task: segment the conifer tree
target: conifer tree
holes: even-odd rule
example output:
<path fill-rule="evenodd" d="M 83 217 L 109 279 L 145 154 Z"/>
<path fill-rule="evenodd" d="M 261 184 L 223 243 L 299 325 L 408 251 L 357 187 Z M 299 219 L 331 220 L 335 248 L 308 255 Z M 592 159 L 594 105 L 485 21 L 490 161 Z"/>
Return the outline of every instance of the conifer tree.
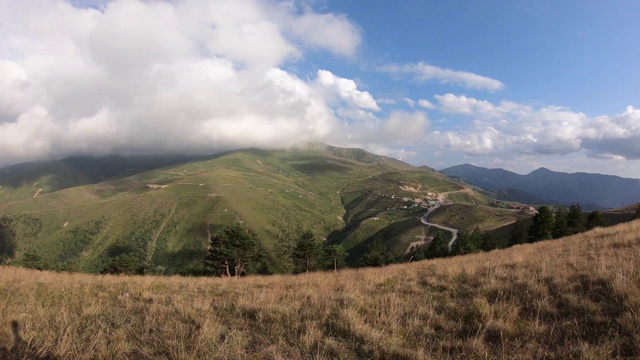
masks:
<path fill-rule="evenodd" d="M 567 236 L 571 234 L 568 224 L 568 214 L 567 209 L 561 206 L 556 210 L 555 215 L 554 226 L 552 235 L 554 239 L 561 238 Z"/>
<path fill-rule="evenodd" d="M 470 233 L 461 232 L 458 234 L 458 238 L 454 244 L 451 252 L 455 255 L 463 255 L 467 254 L 476 253 L 480 251 L 480 247 L 479 246 L 482 240 L 482 235 L 480 231 L 479 227 L 476 226 L 474 230 Z"/>
<path fill-rule="evenodd" d="M 510 235 L 508 242 L 509 246 L 511 246 L 528 242 L 528 238 L 529 226 L 526 222 L 524 218 L 519 218 L 515 223 Z"/>
<path fill-rule="evenodd" d="M 553 213 L 548 206 L 542 206 L 538 208 L 538 213 L 534 216 L 532 225 L 530 228 L 530 240 L 534 242 L 544 240 L 551 239 L 554 225 L 554 218 Z"/>
<path fill-rule="evenodd" d="M 347 251 L 346 251 L 342 245 L 330 245 L 324 248 L 324 254 L 327 261 L 327 268 L 331 268 L 335 271 L 346 266 L 346 259 L 348 255 Z"/>
<path fill-rule="evenodd" d="M 588 215 L 587 220 L 586 226 L 589 230 L 594 228 L 597 227 L 602 227 L 606 225 L 606 220 L 602 214 L 597 210 L 595 210 Z"/>
<path fill-rule="evenodd" d="M 575 204 L 570 206 L 569 212 L 567 216 L 567 223 L 570 233 L 570 234 L 574 234 L 585 231 L 585 222 L 582 210 L 579 204 Z"/>
<path fill-rule="evenodd" d="M 317 238 L 311 230 L 303 230 L 298 237 L 293 252 L 293 258 L 297 272 L 307 272 L 315 270 L 318 266 L 321 254 L 322 246 L 321 242 Z"/>
<path fill-rule="evenodd" d="M 437 232 L 436 234 L 425 251 L 425 258 L 429 259 L 436 258 L 445 257 L 449 256 L 448 241 L 442 236 L 440 232 Z"/>
<path fill-rule="evenodd" d="M 375 239 L 369 246 L 369 251 L 363 255 L 359 262 L 359 266 L 364 267 L 375 267 L 384 266 L 393 263 L 393 258 L 389 253 L 384 243 L 378 239 Z"/>
<path fill-rule="evenodd" d="M 210 246 L 209 253 L 205 260 L 205 264 L 212 269 L 214 273 L 224 276 L 239 276 L 254 272 L 257 262 L 259 248 L 257 238 L 255 234 L 251 232 L 240 224 L 236 224 L 232 226 L 225 228 L 215 235 L 210 237 Z"/>

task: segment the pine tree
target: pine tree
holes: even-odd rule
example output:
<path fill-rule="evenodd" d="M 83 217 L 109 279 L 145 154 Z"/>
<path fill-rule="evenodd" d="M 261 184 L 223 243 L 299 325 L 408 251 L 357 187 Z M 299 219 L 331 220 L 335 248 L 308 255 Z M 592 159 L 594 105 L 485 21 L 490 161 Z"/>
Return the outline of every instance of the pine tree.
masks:
<path fill-rule="evenodd" d="M 4 218 L 0 218 L 0 265 L 8 261 L 14 257 L 16 248 L 14 238 L 14 234 L 12 230 L 8 226 L 4 224 Z"/>
<path fill-rule="evenodd" d="M 436 234 L 425 251 L 425 258 L 429 259 L 445 257 L 449 256 L 448 241 L 442 236 L 440 232 L 437 232 Z"/>
<path fill-rule="evenodd" d="M 530 228 L 530 240 L 534 242 L 544 240 L 551 239 L 554 225 L 554 218 L 553 213 L 548 206 L 542 206 L 538 208 L 538 213 L 534 216 L 532 225 Z"/>
<path fill-rule="evenodd" d="M 258 264 L 256 260 L 258 256 L 259 249 L 258 242 L 256 235 L 238 223 L 230 227 L 225 228 L 215 235 L 210 238 L 210 246 L 209 253 L 205 260 L 205 264 L 215 273 L 224 276 L 238 276 L 254 272 Z"/>
<path fill-rule="evenodd" d="M 298 237 L 293 252 L 293 258 L 297 273 L 298 272 L 308 272 L 316 269 L 321 255 L 322 245 L 311 230 L 303 230 Z"/>
<path fill-rule="evenodd" d="M 481 243 L 482 235 L 478 226 L 470 233 L 461 232 L 458 234 L 458 238 L 454 244 L 452 250 L 452 255 L 462 255 L 480 252 L 479 244 Z"/>
<path fill-rule="evenodd" d="M 280 224 L 274 224 L 274 227 L 279 227 L 280 229 L 276 237 L 274 264 L 275 268 L 274 270 L 278 273 L 283 273 L 287 274 L 295 272 L 295 263 L 293 257 L 295 246 L 299 235 L 303 232 L 302 228 L 290 219 L 285 219 L 285 221 Z"/>
<path fill-rule="evenodd" d="M 574 234 L 585 231 L 585 222 L 582 210 L 579 204 L 575 204 L 570 206 L 569 212 L 567 216 L 567 223 L 570 233 L 570 234 Z"/>
<path fill-rule="evenodd" d="M 141 275 L 145 273 L 145 269 L 143 264 L 139 257 L 133 253 L 129 253 L 125 254 L 121 254 L 112 258 L 106 263 L 101 272 L 104 274 L 118 274 L 137 275 Z"/>
<path fill-rule="evenodd" d="M 485 251 L 485 252 L 504 247 L 504 243 L 499 243 L 496 237 L 492 235 L 489 233 L 482 233 L 480 236 L 480 240 L 478 246 L 480 250 Z"/>
<path fill-rule="evenodd" d="M 346 266 L 346 259 L 348 255 L 347 251 L 346 251 L 342 245 L 330 245 L 324 248 L 324 255 L 327 262 L 327 268 L 331 268 L 336 272 L 338 268 L 342 268 Z"/>
<path fill-rule="evenodd" d="M 363 255 L 359 262 L 359 266 L 364 267 L 378 267 L 387 265 L 393 262 L 393 257 L 389 253 L 386 246 L 379 239 L 375 239 L 369 246 L 369 251 Z"/>
<path fill-rule="evenodd" d="M 528 238 L 529 226 L 524 218 L 519 218 L 515 223 L 510 235 L 508 242 L 509 246 L 511 246 L 528 242 Z"/>
<path fill-rule="evenodd" d="M 602 227 L 606 225 L 606 220 L 603 215 L 599 211 L 595 210 L 588 215 L 586 225 L 587 229 L 592 229 L 596 227 Z"/>
<path fill-rule="evenodd" d="M 565 207 L 558 207 L 555 214 L 554 226 L 552 235 L 554 239 L 561 238 L 567 236 L 571 234 L 568 224 L 568 213 Z"/>

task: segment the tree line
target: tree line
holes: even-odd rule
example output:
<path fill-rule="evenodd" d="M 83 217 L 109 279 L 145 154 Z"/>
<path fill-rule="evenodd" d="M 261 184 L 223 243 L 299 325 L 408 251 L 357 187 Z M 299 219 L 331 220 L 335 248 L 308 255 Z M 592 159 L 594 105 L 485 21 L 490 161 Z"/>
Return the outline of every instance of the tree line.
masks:
<path fill-rule="evenodd" d="M 516 222 L 509 238 L 509 245 L 514 245 L 552 239 L 556 239 L 586 231 L 598 227 L 607 226 L 607 221 L 603 214 L 596 210 L 592 212 L 585 218 L 580 205 L 571 205 L 568 210 L 564 207 L 557 207 L 554 212 L 550 206 L 543 206 L 539 207 L 530 224 L 524 219 L 520 219 Z"/>
<path fill-rule="evenodd" d="M 182 275 L 234 277 L 255 274 L 294 273 L 304 273 L 313 271 L 330 270 L 336 271 L 346 266 L 347 251 L 340 245 L 324 245 L 322 240 L 311 230 L 299 228 L 288 229 L 277 237 L 275 257 L 271 262 L 266 257 L 266 251 L 261 247 L 256 234 L 241 224 L 237 224 L 224 228 L 210 237 L 207 255 L 203 260 L 184 270 Z"/>
<path fill-rule="evenodd" d="M 414 247 L 406 257 L 406 261 L 415 261 L 425 259 L 440 258 L 488 251 L 505 248 L 515 245 L 552 239 L 556 239 L 586 231 L 598 227 L 608 226 L 608 222 L 601 212 L 594 211 L 585 216 L 580 205 L 576 204 L 567 208 L 560 206 L 553 209 L 549 206 L 542 206 L 537 209 L 537 214 L 532 218 L 521 218 L 516 221 L 508 237 L 498 237 L 490 233 L 483 232 L 477 227 L 470 232 L 461 231 L 451 249 L 449 249 L 449 239 L 439 231 L 426 247 Z M 635 219 L 640 219 L 640 206 L 638 206 L 633 217 Z"/>
<path fill-rule="evenodd" d="M 205 257 L 183 270 L 180 274 L 190 276 L 240 276 L 254 274 L 293 274 L 315 271 L 332 270 L 336 271 L 347 266 L 348 253 L 341 245 L 327 244 L 311 230 L 302 228 L 291 223 L 276 236 L 273 254 L 268 258 L 268 252 L 258 240 L 257 235 L 240 223 L 222 229 L 209 237 L 208 249 Z M 560 238 L 607 225 L 607 219 L 598 211 L 594 211 L 585 216 L 579 204 L 568 208 L 560 207 L 540 206 L 534 218 L 520 218 L 514 224 L 508 237 L 499 237 L 482 231 L 477 227 L 470 232 L 460 231 L 454 245 L 449 249 L 450 237 L 446 231 L 438 231 L 427 246 L 413 248 L 404 257 L 394 257 L 382 240 L 376 239 L 369 244 L 368 250 L 350 265 L 361 267 L 383 266 L 398 262 L 406 262 L 468 254 L 509 247 L 514 245 Z M 107 259 L 100 273 L 119 274 L 165 274 L 164 267 L 154 267 L 137 254 L 128 252 Z M 40 270 L 79 271 L 79 264 L 72 260 L 53 266 L 37 252 L 27 251 L 16 264 Z M 11 263 L 15 252 L 13 234 L 6 219 L 0 219 L 0 263 Z M 632 218 L 640 218 L 640 206 L 638 206 Z"/>

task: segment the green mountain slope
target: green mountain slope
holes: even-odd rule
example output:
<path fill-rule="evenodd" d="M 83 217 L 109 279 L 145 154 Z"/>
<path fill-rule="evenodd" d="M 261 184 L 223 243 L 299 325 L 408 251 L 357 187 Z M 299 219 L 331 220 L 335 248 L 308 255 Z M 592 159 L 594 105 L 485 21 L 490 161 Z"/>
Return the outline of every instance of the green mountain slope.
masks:
<path fill-rule="evenodd" d="M 415 205 L 415 200 L 431 195 L 454 201 L 479 205 L 488 203 L 491 199 L 450 181 L 442 174 L 427 168 L 416 168 L 402 162 L 356 149 L 344 149 L 323 145 L 314 145 L 308 149 L 283 151 L 243 150 L 199 161 L 192 161 L 93 184 L 71 187 L 0 205 L 0 216 L 4 228 L 11 230 L 14 252 L 13 259 L 19 263 L 34 254 L 49 264 L 65 264 L 83 271 L 98 272 L 111 257 L 123 254 L 134 254 L 152 267 L 163 267 L 172 272 L 183 268 L 203 257 L 206 252 L 208 234 L 237 222 L 243 222 L 259 236 L 262 248 L 272 262 L 277 255 L 276 242 L 279 232 L 293 224 L 309 229 L 333 243 L 342 244 L 351 254 L 350 260 L 353 264 L 374 240 L 381 240 L 394 256 L 401 256 L 411 243 L 429 232 L 417 219 L 426 211 Z"/>
<path fill-rule="evenodd" d="M 166 166 L 197 160 L 202 158 L 177 155 L 126 156 L 115 156 L 99 157 L 70 157 L 60 160 L 18 164 L 0 169 L 0 204 L 32 198 L 48 193 L 81 185 L 94 184 L 110 179 L 127 177 L 131 175 Z"/>

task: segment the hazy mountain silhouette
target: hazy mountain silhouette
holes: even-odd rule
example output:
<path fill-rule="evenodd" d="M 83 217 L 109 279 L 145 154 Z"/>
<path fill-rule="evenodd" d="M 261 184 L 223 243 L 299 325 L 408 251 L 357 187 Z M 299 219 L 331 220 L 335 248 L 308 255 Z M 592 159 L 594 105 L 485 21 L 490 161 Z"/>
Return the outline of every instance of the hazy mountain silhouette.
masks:
<path fill-rule="evenodd" d="M 441 172 L 450 176 L 457 177 L 472 184 L 488 190 L 506 193 L 506 189 L 518 189 L 535 197 L 562 204 L 581 204 L 584 210 L 614 208 L 620 207 L 640 202 L 640 179 L 625 178 L 609 175 L 585 173 L 568 173 L 552 171 L 545 168 L 540 168 L 526 175 L 522 175 L 502 169 L 488 169 L 467 164 L 463 164 L 441 170 Z M 522 201 L 517 199 L 512 200 Z"/>

